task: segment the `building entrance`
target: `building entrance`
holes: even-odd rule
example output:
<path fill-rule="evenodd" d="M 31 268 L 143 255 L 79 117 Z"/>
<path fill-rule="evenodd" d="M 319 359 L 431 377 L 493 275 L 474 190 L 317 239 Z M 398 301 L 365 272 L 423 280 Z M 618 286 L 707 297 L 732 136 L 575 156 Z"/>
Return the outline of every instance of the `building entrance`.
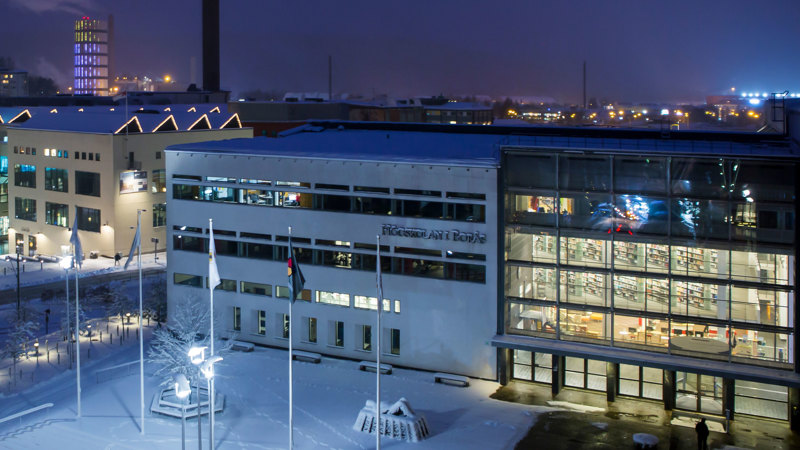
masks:
<path fill-rule="evenodd" d="M 31 257 L 35 256 L 37 249 L 37 240 L 35 235 L 29 235 L 28 240 L 28 256 L 32 256 Z"/>
<path fill-rule="evenodd" d="M 676 377 L 676 408 L 682 410 L 698 412 L 719 415 L 723 415 L 723 379 L 719 377 L 683 372 L 677 372 Z"/>

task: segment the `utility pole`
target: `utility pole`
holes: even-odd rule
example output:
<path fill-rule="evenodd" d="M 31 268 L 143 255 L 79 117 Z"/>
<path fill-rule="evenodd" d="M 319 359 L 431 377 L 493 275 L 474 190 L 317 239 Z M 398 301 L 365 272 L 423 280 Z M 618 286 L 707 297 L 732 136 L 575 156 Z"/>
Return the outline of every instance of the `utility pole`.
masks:
<path fill-rule="evenodd" d="M 21 255 L 20 251 L 20 247 L 18 244 L 16 247 L 16 285 L 17 307 L 17 320 L 21 319 L 20 314 L 21 303 L 20 292 L 20 273 L 19 262 Z"/>

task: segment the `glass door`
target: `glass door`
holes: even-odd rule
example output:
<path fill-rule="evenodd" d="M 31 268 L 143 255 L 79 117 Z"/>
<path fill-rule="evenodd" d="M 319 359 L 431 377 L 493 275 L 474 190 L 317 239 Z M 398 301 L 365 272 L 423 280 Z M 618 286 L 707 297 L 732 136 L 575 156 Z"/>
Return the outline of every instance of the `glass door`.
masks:
<path fill-rule="evenodd" d="M 32 256 L 31 257 L 35 256 L 37 249 L 37 240 L 35 235 L 31 234 L 28 238 L 28 256 Z"/>
<path fill-rule="evenodd" d="M 722 415 L 723 411 L 722 398 L 722 378 L 718 377 L 682 372 L 676 372 L 676 408 L 682 410 L 700 412 L 718 415 Z"/>

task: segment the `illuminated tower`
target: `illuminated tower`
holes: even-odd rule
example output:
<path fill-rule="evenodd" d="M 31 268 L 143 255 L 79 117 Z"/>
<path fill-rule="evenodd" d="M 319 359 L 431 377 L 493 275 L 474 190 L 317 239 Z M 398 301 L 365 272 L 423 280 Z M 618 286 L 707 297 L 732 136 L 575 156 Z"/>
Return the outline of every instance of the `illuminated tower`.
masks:
<path fill-rule="evenodd" d="M 109 70 L 111 55 L 111 41 L 113 22 L 111 15 L 108 21 L 93 19 L 85 16 L 75 21 L 74 68 L 74 83 L 73 90 L 74 94 L 85 94 L 101 96 L 109 95 Z"/>

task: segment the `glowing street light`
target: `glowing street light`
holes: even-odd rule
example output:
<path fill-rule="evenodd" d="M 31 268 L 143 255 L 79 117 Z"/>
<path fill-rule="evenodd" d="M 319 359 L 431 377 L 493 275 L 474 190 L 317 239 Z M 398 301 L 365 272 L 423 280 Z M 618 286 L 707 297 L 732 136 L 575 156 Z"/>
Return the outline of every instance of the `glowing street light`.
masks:
<path fill-rule="evenodd" d="M 184 374 L 180 374 L 176 377 L 175 384 L 175 392 L 176 396 L 181 402 L 181 407 L 182 413 L 181 417 L 182 423 L 182 450 L 185 450 L 185 400 L 191 392 L 191 388 L 189 383 L 187 379 Z"/>
<path fill-rule="evenodd" d="M 200 365 L 205 359 L 205 354 L 206 346 L 202 346 L 198 347 L 194 346 L 188 351 L 188 355 L 193 365 Z M 198 449 L 202 450 L 202 437 L 201 414 L 202 410 L 201 407 L 201 403 L 199 382 L 196 383 L 197 395 L 197 406 L 198 428 Z"/>

